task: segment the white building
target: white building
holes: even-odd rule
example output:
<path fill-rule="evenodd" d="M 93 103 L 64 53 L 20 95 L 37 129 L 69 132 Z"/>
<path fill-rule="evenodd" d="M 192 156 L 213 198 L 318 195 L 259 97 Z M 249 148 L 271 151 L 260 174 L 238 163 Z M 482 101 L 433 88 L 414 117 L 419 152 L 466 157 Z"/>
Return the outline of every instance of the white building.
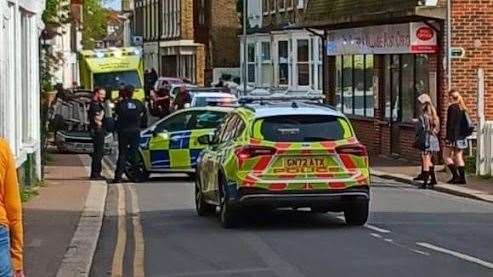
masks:
<path fill-rule="evenodd" d="M 41 15 L 44 8 L 44 1 L 14 0 L 0 0 L 0 20 L 1 24 L 0 35 L 0 136 L 7 138 L 16 157 L 18 166 L 21 170 L 35 172 L 36 177 L 40 178 L 40 149 L 41 145 L 40 138 L 40 115 L 39 58 L 39 38 L 43 25 L 41 19 Z"/>
<path fill-rule="evenodd" d="M 79 4 L 71 4 L 70 10 L 73 21 L 65 24 L 57 29 L 57 33 L 61 34 L 54 37 L 52 42 L 54 53 L 60 53 L 62 57 L 58 66 L 58 70 L 54 71 L 54 82 L 63 84 L 64 88 L 72 88 L 74 83 L 79 84 L 79 66 L 77 56 L 78 51 L 82 50 L 82 30 L 80 27 L 80 21 L 82 18 L 82 10 L 83 6 Z"/>
<path fill-rule="evenodd" d="M 279 0 L 269 1 L 263 0 L 260 4 L 255 1 L 248 1 L 248 10 L 250 15 L 260 14 L 260 28 L 254 29 L 256 33 L 247 34 L 247 59 L 244 59 L 244 47 L 242 38 L 241 53 L 241 64 L 247 66 L 247 81 L 250 86 L 261 87 L 267 87 L 274 86 L 297 90 L 301 89 L 322 90 L 323 82 L 322 58 L 322 41 L 320 37 L 304 29 L 289 28 L 300 21 L 303 17 L 307 1 L 301 0 Z"/>

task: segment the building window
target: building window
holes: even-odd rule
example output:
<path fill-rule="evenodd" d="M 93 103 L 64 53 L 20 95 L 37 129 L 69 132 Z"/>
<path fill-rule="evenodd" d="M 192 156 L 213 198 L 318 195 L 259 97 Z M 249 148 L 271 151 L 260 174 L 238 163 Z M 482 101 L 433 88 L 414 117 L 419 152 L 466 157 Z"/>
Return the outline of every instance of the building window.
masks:
<path fill-rule="evenodd" d="M 297 40 L 297 68 L 298 86 L 310 86 L 310 61 L 309 40 L 305 39 Z"/>
<path fill-rule="evenodd" d="M 298 0 L 297 8 L 300 9 L 304 9 L 305 2 L 304 4 L 304 2 L 306 1 L 302 0 Z"/>
<path fill-rule="evenodd" d="M 248 43 L 247 48 L 247 52 L 248 56 L 247 60 L 248 64 L 248 83 L 255 83 L 256 81 L 256 58 L 255 43 Z"/>
<path fill-rule="evenodd" d="M 335 95 L 336 107 L 341 110 L 346 114 L 349 114 L 368 117 L 374 117 L 373 84 L 373 55 L 345 55 L 343 56 L 336 56 L 336 65 L 335 87 L 336 91 Z"/>
<path fill-rule="evenodd" d="M 271 43 L 268 41 L 263 41 L 265 42 L 261 42 L 261 74 L 260 76 L 262 85 L 265 86 L 269 86 L 272 84 L 273 80 L 273 69 L 271 55 Z"/>
<path fill-rule="evenodd" d="M 277 0 L 279 11 L 284 11 L 286 7 L 286 3 L 284 2 L 287 0 Z"/>
<path fill-rule="evenodd" d="M 279 80 L 279 84 L 282 85 L 288 85 L 289 83 L 289 46 L 288 41 L 279 41 L 278 44 L 278 54 L 279 74 L 278 76 Z"/>
<path fill-rule="evenodd" d="M 270 6 L 269 4 L 270 0 L 263 0 L 263 7 L 262 5 L 263 13 L 265 14 L 269 12 L 270 10 Z"/>
<path fill-rule="evenodd" d="M 198 20 L 200 25 L 205 25 L 205 0 L 200 0 L 199 7 L 199 13 Z"/>

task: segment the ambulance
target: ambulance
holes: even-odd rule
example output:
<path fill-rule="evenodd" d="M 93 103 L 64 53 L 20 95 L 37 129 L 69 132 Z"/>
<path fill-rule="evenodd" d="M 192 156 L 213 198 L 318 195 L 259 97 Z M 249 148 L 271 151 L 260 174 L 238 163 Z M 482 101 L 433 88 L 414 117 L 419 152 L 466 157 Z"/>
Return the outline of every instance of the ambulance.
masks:
<path fill-rule="evenodd" d="M 127 48 L 110 48 L 90 50 L 84 50 L 79 53 L 80 75 L 81 86 L 85 89 L 92 90 L 96 87 L 100 87 L 106 89 L 107 93 L 107 97 L 113 101 L 117 101 L 119 97 L 118 91 L 121 86 L 128 85 L 132 85 L 135 89 L 134 98 L 144 102 L 145 96 L 143 85 L 143 68 L 142 53 L 141 48 L 129 47 Z"/>

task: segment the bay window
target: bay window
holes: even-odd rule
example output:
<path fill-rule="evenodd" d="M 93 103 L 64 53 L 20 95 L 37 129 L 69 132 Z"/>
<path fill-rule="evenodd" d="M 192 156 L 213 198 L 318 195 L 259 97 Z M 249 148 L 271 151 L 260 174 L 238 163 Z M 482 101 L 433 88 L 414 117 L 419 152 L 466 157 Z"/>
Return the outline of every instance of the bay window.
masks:
<path fill-rule="evenodd" d="M 310 62 L 309 39 L 301 39 L 297 41 L 297 77 L 299 86 L 310 86 Z"/>
<path fill-rule="evenodd" d="M 288 41 L 279 41 L 278 44 L 278 60 L 279 72 L 278 77 L 279 81 L 279 85 L 288 85 L 289 83 L 289 46 Z"/>

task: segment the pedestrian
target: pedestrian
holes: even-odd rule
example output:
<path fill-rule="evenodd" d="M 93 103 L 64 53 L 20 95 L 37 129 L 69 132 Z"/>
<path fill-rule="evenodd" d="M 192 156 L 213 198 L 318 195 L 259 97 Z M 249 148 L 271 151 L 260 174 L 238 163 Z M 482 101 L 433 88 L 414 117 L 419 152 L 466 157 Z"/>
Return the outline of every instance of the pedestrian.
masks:
<path fill-rule="evenodd" d="M 9 276 L 20 277 L 24 276 L 23 269 L 23 237 L 22 208 L 18 182 L 17 177 L 16 162 L 8 144 L 6 140 L 0 138 L 0 276 Z"/>
<path fill-rule="evenodd" d="M 118 135 L 118 160 L 113 183 L 120 183 L 127 163 L 134 165 L 138 149 L 140 137 L 140 129 L 147 127 L 147 114 L 144 104 L 138 100 L 132 98 L 134 91 L 134 87 L 129 85 L 121 89 L 122 100 L 118 102 L 115 108 L 116 124 L 116 131 Z"/>
<path fill-rule="evenodd" d="M 152 86 L 153 86 L 151 78 L 151 71 L 150 69 L 146 69 L 144 72 L 144 88 L 145 98 L 148 99 L 150 98 L 150 95 L 153 88 Z"/>
<path fill-rule="evenodd" d="M 169 89 L 165 87 L 161 87 L 156 92 L 152 94 L 152 115 L 157 117 L 159 118 L 163 118 L 170 114 L 170 94 Z"/>
<path fill-rule="evenodd" d="M 105 180 L 105 178 L 101 175 L 102 171 L 102 161 L 104 153 L 104 149 L 105 139 L 107 132 L 106 127 L 104 123 L 105 113 L 105 108 L 104 103 L 106 95 L 106 91 L 99 87 L 94 89 L 93 93 L 93 97 L 89 107 L 88 113 L 89 123 L 89 129 L 91 137 L 93 141 L 93 149 L 92 158 L 90 180 Z"/>
<path fill-rule="evenodd" d="M 447 182 L 450 184 L 466 184 L 465 171 L 465 164 L 463 156 L 464 150 L 468 148 L 467 136 L 470 135 L 468 123 L 468 109 L 463 98 L 458 91 L 452 89 L 449 93 L 449 98 L 450 104 L 447 111 L 446 134 L 445 143 L 446 147 L 444 151 L 444 159 L 453 177 Z"/>
<path fill-rule="evenodd" d="M 181 86 L 176 96 L 173 104 L 174 106 L 174 110 L 180 110 L 185 108 L 189 106 L 191 102 L 191 97 L 185 86 Z"/>
<path fill-rule="evenodd" d="M 436 110 L 432 103 L 431 99 L 428 94 L 423 94 L 417 98 L 422 107 L 420 116 L 416 125 L 416 146 L 421 152 L 421 165 L 422 171 L 419 177 L 414 179 L 421 179 L 423 182 L 420 188 L 425 189 L 429 186 L 433 188 L 437 183 L 434 167 L 433 157 L 440 152 L 440 149 L 438 137 L 439 128 L 440 128 L 439 118 Z"/>
<path fill-rule="evenodd" d="M 159 77 L 156 70 L 154 69 L 156 68 L 152 68 L 150 72 L 150 76 L 151 90 L 153 90 L 156 82 L 158 81 L 158 77 Z"/>

